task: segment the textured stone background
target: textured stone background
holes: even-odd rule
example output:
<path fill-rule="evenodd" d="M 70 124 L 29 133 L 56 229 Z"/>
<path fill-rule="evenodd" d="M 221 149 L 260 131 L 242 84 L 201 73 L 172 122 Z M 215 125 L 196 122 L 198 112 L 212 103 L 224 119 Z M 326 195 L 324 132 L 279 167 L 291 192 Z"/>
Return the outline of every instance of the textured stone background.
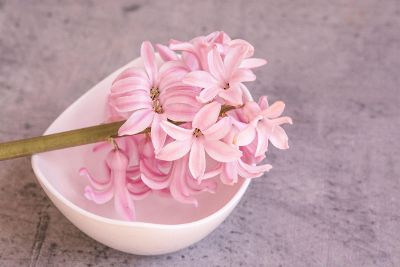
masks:
<path fill-rule="evenodd" d="M 84 235 L 60 214 L 37 185 L 28 158 L 0 162 L 0 266 L 273 266 L 400 266 L 400 142 L 400 4 L 399 0 L 369 1 L 172 1 L 0 1 L 0 141 L 38 135 L 72 102 L 109 73 L 138 55 L 140 41 L 167 42 L 169 38 L 185 39 L 219 29 L 226 30 L 231 36 L 246 38 L 256 46 L 256 56 L 268 58 L 270 65 L 257 71 L 258 79 L 253 88 L 255 95 L 268 94 L 271 100 L 283 99 L 287 104 L 287 114 L 294 118 L 295 126 L 287 127 L 291 146 L 289 151 L 272 151 L 268 160 L 276 167 L 269 174 L 255 181 L 238 207 L 222 226 L 200 243 L 174 254 L 155 257 L 144 257 L 129 255 L 107 248 Z"/>

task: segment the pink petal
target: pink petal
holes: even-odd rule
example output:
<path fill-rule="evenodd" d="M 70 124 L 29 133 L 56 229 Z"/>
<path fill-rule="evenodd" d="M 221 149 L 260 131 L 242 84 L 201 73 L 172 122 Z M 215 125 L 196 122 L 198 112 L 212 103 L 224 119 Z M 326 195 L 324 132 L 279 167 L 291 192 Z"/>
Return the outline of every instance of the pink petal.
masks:
<path fill-rule="evenodd" d="M 114 182 L 114 206 L 117 213 L 123 218 L 127 220 L 134 220 L 135 214 L 133 203 L 126 188 L 126 172 L 128 165 L 129 160 L 123 153 L 118 150 L 115 150 L 109 153 L 110 157 L 111 176 Z"/>
<path fill-rule="evenodd" d="M 131 135 L 136 134 L 141 132 L 151 125 L 154 116 L 154 112 L 152 110 L 146 109 L 142 109 L 134 112 L 129 118 L 120 128 L 118 132 L 119 137 L 120 136 L 125 135 Z"/>
<path fill-rule="evenodd" d="M 276 101 L 266 109 L 262 111 L 262 115 L 267 117 L 270 118 L 276 118 L 280 116 L 283 113 L 285 106 L 284 102 L 280 101 Z"/>
<path fill-rule="evenodd" d="M 268 149 L 268 139 L 270 136 L 271 130 L 272 130 L 270 125 L 262 121 L 260 121 L 256 129 L 257 133 L 257 146 L 255 154 L 256 157 L 263 155 Z"/>
<path fill-rule="evenodd" d="M 218 165 L 213 169 L 206 172 L 205 173 L 201 178 L 202 182 L 207 179 L 213 178 L 214 177 L 220 174 L 222 170 L 222 168 L 220 164 L 216 164 Z"/>
<path fill-rule="evenodd" d="M 275 125 L 289 124 L 293 124 L 293 122 L 291 118 L 286 116 L 282 117 L 281 117 L 274 119 L 269 120 Z"/>
<path fill-rule="evenodd" d="M 129 68 L 125 70 L 120 74 L 119 74 L 112 84 L 114 85 L 117 82 L 121 80 L 123 80 L 127 78 L 136 78 L 144 80 L 148 80 L 148 77 L 144 71 L 144 70 L 136 68 Z"/>
<path fill-rule="evenodd" d="M 229 117 L 225 117 L 221 119 L 216 123 L 203 132 L 204 135 L 207 140 L 219 140 L 226 136 L 231 130 L 232 126 L 232 123 L 230 118 Z"/>
<path fill-rule="evenodd" d="M 189 169 L 191 173 L 195 179 L 202 177 L 204 175 L 206 166 L 205 155 L 204 146 L 201 138 L 195 138 L 191 148 L 189 160 Z"/>
<path fill-rule="evenodd" d="M 243 68 L 248 69 L 260 67 L 268 63 L 267 62 L 267 61 L 263 59 L 257 58 L 247 58 L 249 59 L 245 59 L 240 63 L 239 68 Z"/>
<path fill-rule="evenodd" d="M 208 65 L 210 73 L 216 78 L 221 81 L 225 81 L 225 83 L 227 79 L 224 72 L 224 67 L 222 59 L 220 54 L 216 48 L 213 49 L 213 50 L 208 53 Z"/>
<path fill-rule="evenodd" d="M 287 149 L 289 148 L 288 141 L 288 137 L 286 133 L 282 127 L 275 125 L 277 126 L 274 126 L 273 130 L 269 138 L 269 139 L 274 146 L 280 149 Z"/>
<path fill-rule="evenodd" d="M 186 156 L 181 159 L 174 162 L 171 172 L 172 182 L 171 180 L 170 190 L 172 197 L 176 200 L 183 203 L 189 204 L 193 204 L 194 206 L 198 206 L 198 201 L 193 197 L 188 195 L 185 191 L 189 190 L 188 189 L 184 182 L 187 176 L 187 171 L 188 157 Z"/>
<path fill-rule="evenodd" d="M 122 218 L 126 220 L 131 221 L 135 220 L 135 210 L 132 198 L 130 197 L 129 193 L 126 188 L 122 188 L 124 189 L 117 189 L 119 190 L 115 193 L 114 200 L 114 206 L 117 213 Z"/>
<path fill-rule="evenodd" d="M 118 112 L 130 112 L 135 111 L 141 109 L 152 109 L 152 104 L 149 96 L 148 95 L 140 94 L 136 94 L 134 95 L 124 96 L 116 98 L 111 104 L 113 105 Z"/>
<path fill-rule="evenodd" d="M 113 195 L 113 188 L 112 186 L 107 189 L 104 191 L 97 191 L 93 190 L 93 188 L 89 186 L 86 186 L 84 190 L 84 195 L 87 199 L 92 201 L 96 203 L 97 204 L 102 204 L 106 203 L 112 199 Z"/>
<path fill-rule="evenodd" d="M 170 104 L 163 106 L 167 115 L 168 119 L 179 122 L 189 122 L 193 120 L 195 116 L 199 109 L 198 107 L 194 107 L 191 105 L 180 103 L 176 103 L 174 104 Z"/>
<path fill-rule="evenodd" d="M 221 104 L 217 102 L 213 102 L 208 104 L 201 108 L 195 116 L 192 123 L 193 128 L 197 128 L 203 131 L 207 129 L 213 125 L 218 119 L 221 108 Z"/>
<path fill-rule="evenodd" d="M 166 135 L 165 131 L 161 128 L 161 123 L 162 121 L 166 121 L 166 116 L 163 114 L 155 114 L 151 125 L 151 133 L 150 131 L 152 143 L 154 147 L 155 153 L 159 153 L 157 152 L 163 147 L 166 140 L 167 133 Z"/>
<path fill-rule="evenodd" d="M 245 146 L 249 144 L 255 139 L 256 135 L 256 130 L 254 126 L 252 125 L 248 125 L 246 128 L 239 132 L 239 133 L 236 137 L 236 144 L 239 146 Z"/>
<path fill-rule="evenodd" d="M 160 125 L 161 125 L 162 129 L 170 136 L 176 140 L 177 140 L 181 141 L 191 139 L 193 135 L 193 130 L 191 129 L 186 129 L 173 124 L 167 121 L 162 121 Z"/>
<path fill-rule="evenodd" d="M 251 70 L 247 69 L 238 69 L 236 70 L 235 70 L 230 80 L 231 83 L 236 83 L 253 81 L 256 80 L 256 76 L 255 75 Z"/>
<path fill-rule="evenodd" d="M 237 105 L 242 105 L 243 102 L 242 97 L 242 91 L 238 85 L 234 86 L 231 86 L 229 89 L 220 91 L 219 96 L 228 102 L 226 103 L 229 104 L 236 106 Z"/>
<path fill-rule="evenodd" d="M 110 89 L 112 94 L 121 94 L 133 91 L 137 91 L 140 90 L 148 92 L 148 91 L 151 86 L 151 85 L 147 77 L 144 79 L 145 78 L 133 77 L 127 77 L 129 78 L 122 79 L 115 82 Z"/>
<path fill-rule="evenodd" d="M 242 46 L 237 46 L 235 47 L 231 47 L 228 51 L 224 59 L 225 75 L 230 78 L 234 72 L 239 66 L 246 53 L 246 49 Z"/>
<path fill-rule="evenodd" d="M 254 47 L 248 42 L 244 40 L 240 39 L 236 39 L 229 42 L 228 43 L 228 44 L 230 48 L 239 48 L 243 49 L 243 57 L 246 58 L 253 56 L 254 52 Z"/>
<path fill-rule="evenodd" d="M 185 51 L 193 53 L 195 52 L 193 44 L 186 42 L 182 42 L 175 40 L 171 39 L 170 42 L 170 46 L 169 44 L 170 49 L 174 50 Z"/>
<path fill-rule="evenodd" d="M 168 144 L 162 148 L 156 156 L 157 159 L 168 161 L 173 161 L 181 158 L 188 153 L 191 147 L 192 142 L 192 138 L 189 139 L 181 141 L 174 141 Z"/>
<path fill-rule="evenodd" d="M 219 93 L 223 91 L 224 90 L 219 87 L 217 87 L 213 86 L 213 87 L 204 88 L 200 93 L 199 97 L 198 95 L 198 100 L 203 103 L 206 103 L 213 100 Z"/>
<path fill-rule="evenodd" d="M 79 175 L 84 176 L 86 176 L 90 183 L 92 187 L 94 187 L 96 190 L 103 191 L 107 189 L 111 186 L 112 182 L 112 180 L 108 176 L 107 179 L 102 180 L 95 177 L 91 175 L 87 168 L 81 168 L 79 171 Z"/>
<path fill-rule="evenodd" d="M 180 104 L 180 103 L 192 106 L 200 106 L 200 105 L 197 100 L 193 96 L 180 94 L 180 95 L 173 96 L 168 98 L 167 97 L 164 103 L 163 101 L 163 107 L 164 105 L 166 106 L 172 104 Z"/>
<path fill-rule="evenodd" d="M 243 95 L 243 96 L 245 100 L 244 102 L 250 101 L 254 101 L 254 100 L 249 90 L 245 85 L 241 83 L 240 86 L 241 91 L 242 89 Z"/>
<path fill-rule="evenodd" d="M 241 160 L 239 160 L 238 163 L 239 163 L 238 167 L 239 175 L 243 177 L 244 178 L 252 178 L 261 176 L 265 172 L 269 171 L 272 167 L 273 166 L 269 164 L 257 165 L 251 165 L 246 163 Z"/>
<path fill-rule="evenodd" d="M 261 110 L 264 110 L 268 108 L 269 106 L 267 96 L 261 96 L 259 99 L 258 103 Z"/>
<path fill-rule="evenodd" d="M 179 60 L 178 59 L 178 57 L 176 53 L 166 46 L 165 45 L 157 44 L 156 43 L 156 48 L 161 58 L 165 61 Z"/>
<path fill-rule="evenodd" d="M 252 102 L 247 102 L 243 107 L 243 112 L 248 121 L 246 122 L 250 122 L 259 115 L 261 114 L 261 110 L 259 106 L 256 102 L 250 101 Z"/>
<path fill-rule="evenodd" d="M 225 165 L 222 169 L 222 171 L 220 175 L 220 178 L 223 184 L 229 185 L 233 185 L 234 184 L 238 181 L 238 177 L 237 164 L 236 162 L 227 162 L 229 163 L 225 163 Z"/>
<path fill-rule="evenodd" d="M 216 86 L 218 83 L 216 79 L 209 73 L 205 71 L 194 71 L 189 73 L 183 78 L 182 82 L 185 84 L 198 87 L 205 88 Z"/>
<path fill-rule="evenodd" d="M 149 41 L 146 41 L 142 43 L 141 50 L 141 56 L 148 76 L 150 80 L 151 85 L 154 86 L 157 80 L 158 70 L 156 63 L 153 46 L 152 45 Z"/>
<path fill-rule="evenodd" d="M 205 143 L 205 149 L 208 155 L 217 161 L 222 162 L 230 162 L 236 160 L 242 156 L 242 152 L 236 148 L 229 145 L 223 142 L 217 140 L 215 141 L 210 141 L 206 140 Z"/>
<path fill-rule="evenodd" d="M 191 53 L 186 52 L 182 52 L 182 58 L 183 62 L 187 65 L 189 69 L 193 71 L 194 70 L 200 70 L 200 64 L 196 56 Z"/>
<path fill-rule="evenodd" d="M 154 168 L 153 164 L 149 164 L 150 162 L 145 161 L 141 161 L 140 164 L 141 176 L 142 180 L 146 185 L 152 189 L 157 190 L 163 189 L 168 187 L 170 182 L 170 176 L 167 175 L 161 172 L 156 168 Z"/>

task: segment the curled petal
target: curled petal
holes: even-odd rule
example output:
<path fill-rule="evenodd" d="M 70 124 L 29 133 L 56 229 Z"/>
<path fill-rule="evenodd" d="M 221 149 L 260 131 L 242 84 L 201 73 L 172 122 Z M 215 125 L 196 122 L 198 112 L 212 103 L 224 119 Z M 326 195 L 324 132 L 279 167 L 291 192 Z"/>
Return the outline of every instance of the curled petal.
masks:
<path fill-rule="evenodd" d="M 221 164 L 217 164 L 213 169 L 206 171 L 204 175 L 201 178 L 202 181 L 205 180 L 212 178 L 220 174 L 222 170 L 222 168 Z"/>
<path fill-rule="evenodd" d="M 101 180 L 91 175 L 87 168 L 81 168 L 79 171 L 79 175 L 84 176 L 86 176 L 90 183 L 92 187 L 96 189 L 96 190 L 103 191 L 111 187 L 112 181 L 110 178 Z"/>
<path fill-rule="evenodd" d="M 273 167 L 269 164 L 267 164 L 255 166 L 242 162 L 244 161 L 239 160 L 238 163 L 238 174 L 242 177 L 247 179 L 250 178 L 256 178 L 261 176 L 266 172 L 268 171 Z"/>
<path fill-rule="evenodd" d="M 230 162 L 236 160 L 242 156 L 242 152 L 236 148 L 229 145 L 221 141 L 217 140 L 211 141 L 205 140 L 205 149 L 207 153 L 209 156 L 217 161 L 222 162 Z"/>
<path fill-rule="evenodd" d="M 170 177 L 167 175 L 163 173 L 156 168 L 155 169 L 154 164 L 149 165 L 147 161 L 141 161 L 140 165 L 141 175 L 142 180 L 146 185 L 152 189 L 157 190 L 167 188 L 170 182 Z"/>
<path fill-rule="evenodd" d="M 174 141 L 168 144 L 160 150 L 156 157 L 157 158 L 161 160 L 169 161 L 173 161 L 178 159 L 181 158 L 188 153 L 191 147 L 192 139 L 192 138 L 189 139 L 181 141 Z"/>
<path fill-rule="evenodd" d="M 221 108 L 221 104 L 217 102 L 213 102 L 208 104 L 201 108 L 195 116 L 192 123 L 193 128 L 197 128 L 203 131 L 207 129 L 213 125 L 217 120 L 218 119 Z"/>
<path fill-rule="evenodd" d="M 187 171 L 188 157 L 186 156 L 174 162 L 171 171 L 170 175 L 172 179 L 170 187 L 170 192 L 173 198 L 179 202 L 187 204 L 191 204 L 197 207 L 198 206 L 198 202 L 194 197 L 189 195 L 189 191 L 185 182 L 185 180 L 187 177 Z"/>
<path fill-rule="evenodd" d="M 118 135 L 122 136 L 123 135 L 132 135 L 141 132 L 151 125 L 154 115 L 155 114 L 151 111 L 153 110 L 146 109 L 142 109 L 134 112 L 129 118 L 120 128 L 118 132 Z"/>
<path fill-rule="evenodd" d="M 97 191 L 93 190 L 93 188 L 89 186 L 86 186 L 84 190 L 84 195 L 87 199 L 92 201 L 96 203 L 97 204 L 102 204 L 106 203 L 112 199 L 113 195 L 113 187 L 109 187 L 109 188 L 103 191 Z"/>

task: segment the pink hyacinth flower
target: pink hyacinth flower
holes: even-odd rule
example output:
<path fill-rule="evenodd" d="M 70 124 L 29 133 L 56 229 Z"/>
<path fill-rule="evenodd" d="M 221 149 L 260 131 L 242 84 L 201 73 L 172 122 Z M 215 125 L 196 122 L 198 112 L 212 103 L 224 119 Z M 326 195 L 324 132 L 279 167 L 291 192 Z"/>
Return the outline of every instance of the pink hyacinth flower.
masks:
<path fill-rule="evenodd" d="M 239 176 L 246 179 L 259 177 L 272 168 L 273 167 L 269 164 L 256 165 L 257 159 L 255 158 L 253 153 L 249 153 L 248 147 L 240 147 L 243 153 L 242 157 L 232 162 L 222 163 L 220 168 L 221 172 L 220 175 L 220 179 L 223 183 L 228 185 L 232 185 L 238 182 Z M 235 127 L 224 139 L 228 143 L 233 144 L 238 131 Z"/>
<path fill-rule="evenodd" d="M 242 153 L 236 148 L 220 140 L 229 133 L 232 124 L 229 117 L 224 117 L 218 121 L 219 115 L 221 108 L 221 103 L 213 102 L 204 106 L 195 116 L 191 124 L 192 128 L 188 129 L 177 126 L 169 122 L 163 121 L 161 125 L 165 132 L 175 140 L 162 148 L 156 157 L 162 160 L 173 161 L 183 157 L 190 151 L 189 160 L 189 169 L 194 178 L 200 179 L 204 176 L 206 168 L 206 162 L 205 151 L 212 158 L 219 162 L 229 162 L 241 157 Z"/>
<path fill-rule="evenodd" d="M 131 135 L 139 133 L 148 127 L 151 127 L 151 137 L 155 150 L 158 151 L 163 145 L 167 136 L 160 126 L 160 122 L 169 119 L 177 121 L 191 121 L 195 113 L 201 106 L 196 99 L 196 89 L 183 85 L 181 82 L 182 77 L 187 73 L 186 67 L 180 62 L 172 61 L 165 63 L 158 67 L 155 56 L 153 47 L 150 42 L 143 42 L 141 49 L 141 56 L 144 63 L 145 71 L 138 69 L 128 69 L 119 75 L 112 85 L 111 92 L 109 99 L 110 104 L 118 113 L 123 114 L 128 118 L 119 130 L 119 135 Z"/>
<path fill-rule="evenodd" d="M 106 176 L 102 179 L 94 176 L 85 168 L 81 168 L 79 172 L 81 176 L 86 176 L 90 184 L 85 187 L 85 197 L 90 200 L 98 204 L 103 204 L 109 202 L 114 198 L 114 206 L 118 215 L 122 218 L 128 220 L 135 220 L 135 212 L 133 200 L 139 200 L 144 198 L 151 193 L 151 189 L 140 179 L 140 172 L 136 166 L 139 151 L 129 145 L 131 137 L 125 137 L 116 141 L 117 146 L 121 148 L 116 149 L 111 143 L 107 142 L 100 143 L 93 148 L 94 152 L 106 149 L 109 151 L 104 162 Z"/>
<path fill-rule="evenodd" d="M 108 178 L 102 181 L 90 175 L 87 169 L 83 168 L 80 170 L 80 174 L 87 176 L 92 185 L 85 188 L 85 197 L 90 200 L 91 200 L 98 204 L 103 204 L 109 201 L 114 197 L 114 206 L 117 213 L 123 218 L 127 220 L 135 220 L 135 211 L 133 201 L 126 186 L 127 177 L 126 173 L 128 166 L 128 159 L 120 150 L 112 150 L 107 157 L 107 162 L 110 170 Z"/>
<path fill-rule="evenodd" d="M 247 102 L 242 109 L 245 122 L 249 124 L 238 134 L 236 142 L 239 146 L 245 146 L 251 143 L 257 136 L 257 147 L 255 152 L 255 156 L 259 156 L 265 153 L 268 148 L 268 140 L 276 147 L 280 149 L 285 149 L 289 148 L 288 141 L 288 137 L 285 131 L 280 125 L 285 124 L 292 124 L 292 119 L 289 117 L 280 117 L 284 110 L 285 104 L 281 101 L 276 102 L 270 106 L 268 104 L 267 98 L 264 96 L 260 98 L 258 105 L 256 102 Z"/>
<path fill-rule="evenodd" d="M 181 158 L 174 161 L 170 171 L 169 175 L 171 182 L 169 187 L 169 191 L 172 197 L 176 200 L 182 203 L 188 204 L 192 204 L 197 207 L 198 206 L 198 202 L 194 195 L 204 192 L 215 193 L 216 187 L 217 185 L 215 181 L 206 179 L 201 181 L 194 179 L 191 174 L 187 167 L 189 159 L 188 155 L 186 155 Z M 210 173 L 206 174 L 207 178 L 211 177 L 216 175 L 215 171 L 212 175 L 210 171 Z"/>
<path fill-rule="evenodd" d="M 216 47 L 208 53 L 208 67 L 209 71 L 194 71 L 187 74 L 183 79 L 183 83 L 193 86 L 203 88 L 198 98 L 201 102 L 206 103 L 212 100 L 217 96 L 223 99 L 227 104 L 234 105 L 240 105 L 244 103 L 242 98 L 243 92 L 241 87 L 243 82 L 253 81 L 257 78 L 250 69 L 241 67 L 241 64 L 246 55 L 246 47 L 240 46 L 230 48 L 224 58 L 223 60 Z"/>

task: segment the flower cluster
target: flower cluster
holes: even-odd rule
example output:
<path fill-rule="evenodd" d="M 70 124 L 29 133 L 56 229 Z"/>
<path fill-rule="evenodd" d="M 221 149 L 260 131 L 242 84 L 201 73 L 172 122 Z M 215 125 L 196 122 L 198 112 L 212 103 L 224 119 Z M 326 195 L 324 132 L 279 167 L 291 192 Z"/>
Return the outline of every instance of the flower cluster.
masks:
<path fill-rule="evenodd" d="M 284 109 L 284 103 L 279 101 L 269 105 L 265 95 L 255 102 L 244 83 L 254 81 L 256 77 L 252 70 L 265 64 L 265 59 L 253 58 L 254 50 L 253 45 L 242 39 L 231 39 L 225 32 L 214 32 L 206 36 L 197 37 L 187 42 L 171 40 L 169 46 L 156 44 L 157 56 L 151 43 L 146 41 L 141 45 L 141 57 L 144 67 L 125 69 L 115 80 L 111 86 L 107 104 L 109 112 L 108 121 L 126 120 L 119 130 L 119 137 L 111 143 L 103 143 L 95 147 L 95 151 L 102 149 L 109 150 L 104 162 L 107 176 L 102 179 L 94 178 L 84 167 L 79 172 L 87 177 L 90 183 L 85 189 L 86 198 L 100 204 L 113 200 L 116 211 L 125 220 L 135 220 L 134 201 L 153 193 L 158 193 L 184 203 L 198 205 L 195 195 L 201 192 L 215 192 L 218 178 L 223 184 L 233 185 L 240 179 L 259 177 L 271 169 L 271 165 L 259 163 L 264 159 L 269 143 L 280 149 L 288 149 L 288 138 L 281 125 L 293 123 L 290 117 L 281 117 Z"/>

